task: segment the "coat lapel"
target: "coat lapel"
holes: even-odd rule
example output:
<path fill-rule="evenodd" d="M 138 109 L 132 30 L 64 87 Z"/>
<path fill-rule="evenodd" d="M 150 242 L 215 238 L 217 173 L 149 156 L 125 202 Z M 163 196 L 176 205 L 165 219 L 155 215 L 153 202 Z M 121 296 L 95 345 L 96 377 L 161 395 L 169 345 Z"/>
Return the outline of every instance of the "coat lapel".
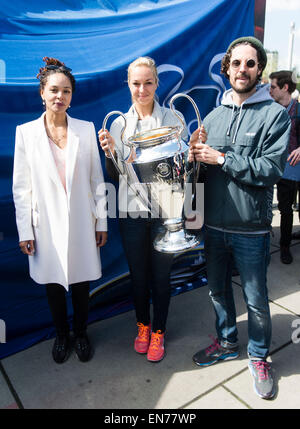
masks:
<path fill-rule="evenodd" d="M 37 145 L 39 152 L 39 157 L 44 165 L 45 170 L 55 184 L 65 192 L 60 178 L 58 172 L 50 146 L 44 123 L 44 119 L 45 113 L 37 120 L 37 128 L 36 139 L 38 143 Z M 67 114 L 68 127 L 68 131 L 66 155 L 66 188 L 69 201 L 70 198 L 71 190 L 79 143 L 79 136 L 72 118 Z"/>
<path fill-rule="evenodd" d="M 152 116 L 155 118 L 156 122 L 156 128 L 160 128 L 162 126 L 163 120 L 163 116 L 162 109 L 158 102 L 155 99 L 154 102 L 154 107 Z"/>
<path fill-rule="evenodd" d="M 68 128 L 67 146 L 66 159 L 66 185 L 68 200 L 70 200 L 71 191 L 74 173 L 76 162 L 78 152 L 79 142 L 79 136 L 74 123 L 73 119 L 67 114 Z"/>
<path fill-rule="evenodd" d="M 138 115 L 134 107 L 134 105 L 132 105 L 128 112 L 126 116 L 127 121 L 126 125 L 125 134 L 125 138 L 127 139 L 136 134 L 136 130 L 138 121 Z"/>
<path fill-rule="evenodd" d="M 36 146 L 39 152 L 40 158 L 45 167 L 45 172 L 47 172 L 50 177 L 55 184 L 63 189 L 63 186 L 60 179 L 54 159 L 50 146 L 48 137 L 45 130 L 44 119 L 45 113 L 37 120 L 37 131 L 36 138 L 37 144 Z"/>

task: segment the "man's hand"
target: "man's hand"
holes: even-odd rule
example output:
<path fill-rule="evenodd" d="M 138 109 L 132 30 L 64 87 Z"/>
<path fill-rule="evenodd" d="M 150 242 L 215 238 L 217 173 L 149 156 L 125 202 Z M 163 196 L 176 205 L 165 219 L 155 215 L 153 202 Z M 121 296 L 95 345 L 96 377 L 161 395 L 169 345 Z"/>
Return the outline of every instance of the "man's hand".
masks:
<path fill-rule="evenodd" d="M 218 157 L 222 156 L 222 153 L 203 143 L 207 140 L 207 134 L 202 124 L 200 128 L 193 132 L 191 136 L 190 143 L 189 142 L 190 147 L 188 157 L 188 162 L 198 161 L 203 162 L 208 164 L 217 165 L 218 163 L 217 161 Z"/>
<path fill-rule="evenodd" d="M 300 147 L 298 147 L 298 148 L 292 151 L 287 160 L 290 164 L 292 166 L 294 166 L 298 164 L 300 160 Z"/>

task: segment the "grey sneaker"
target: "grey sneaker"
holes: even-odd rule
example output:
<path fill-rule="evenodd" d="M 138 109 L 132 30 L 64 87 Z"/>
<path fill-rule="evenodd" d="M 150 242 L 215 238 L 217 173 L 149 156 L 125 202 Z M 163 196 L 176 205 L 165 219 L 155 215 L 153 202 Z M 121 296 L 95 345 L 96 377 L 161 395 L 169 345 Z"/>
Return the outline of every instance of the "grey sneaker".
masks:
<path fill-rule="evenodd" d="M 226 347 L 223 347 L 219 342 L 219 341 L 211 336 L 213 343 L 209 347 L 198 352 L 193 356 L 193 360 L 197 365 L 202 366 L 208 366 L 213 364 L 219 361 L 230 360 L 237 358 L 239 355 L 238 349 L 238 345 L 234 345 Z"/>
<path fill-rule="evenodd" d="M 249 369 L 254 381 L 254 389 L 258 396 L 264 399 L 270 399 L 274 397 L 275 393 L 275 389 L 273 380 L 271 372 L 271 368 L 270 364 L 263 360 L 250 360 L 248 365 Z"/>

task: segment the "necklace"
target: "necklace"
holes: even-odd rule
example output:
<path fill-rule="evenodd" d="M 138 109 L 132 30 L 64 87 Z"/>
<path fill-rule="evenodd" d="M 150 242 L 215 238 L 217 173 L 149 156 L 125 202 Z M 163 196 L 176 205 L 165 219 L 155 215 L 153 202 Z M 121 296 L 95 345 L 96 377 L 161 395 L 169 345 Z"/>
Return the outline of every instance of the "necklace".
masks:
<path fill-rule="evenodd" d="M 66 145 L 66 135 L 67 137 L 66 129 L 62 130 L 61 135 L 59 135 L 56 130 L 56 134 L 54 138 L 53 132 L 54 130 L 52 131 L 51 132 L 49 128 L 47 124 L 46 127 L 46 133 L 49 139 L 50 138 L 59 148 L 63 149 Z"/>

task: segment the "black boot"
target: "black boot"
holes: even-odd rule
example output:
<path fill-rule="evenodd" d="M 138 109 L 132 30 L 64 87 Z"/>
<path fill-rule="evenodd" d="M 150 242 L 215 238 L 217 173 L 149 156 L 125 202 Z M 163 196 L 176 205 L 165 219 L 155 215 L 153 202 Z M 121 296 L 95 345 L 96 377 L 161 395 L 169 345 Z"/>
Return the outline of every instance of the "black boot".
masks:
<path fill-rule="evenodd" d="M 293 258 L 289 248 L 288 246 L 281 246 L 280 250 L 280 254 L 281 262 L 285 264 L 291 264 L 293 262 Z"/>
<path fill-rule="evenodd" d="M 71 347 L 70 346 L 70 339 L 69 334 L 65 334 L 67 335 L 57 335 L 53 346 L 52 353 L 53 358 L 56 363 L 61 363 L 65 362 L 68 358 L 70 354 Z"/>
<path fill-rule="evenodd" d="M 292 240 L 300 240 L 300 231 L 297 231 L 291 234 L 293 235 L 291 236 Z"/>
<path fill-rule="evenodd" d="M 74 347 L 78 358 L 81 362 L 86 362 L 90 360 L 92 356 L 93 352 L 91 345 L 86 332 L 83 332 L 79 334 L 75 334 L 75 343 Z"/>

